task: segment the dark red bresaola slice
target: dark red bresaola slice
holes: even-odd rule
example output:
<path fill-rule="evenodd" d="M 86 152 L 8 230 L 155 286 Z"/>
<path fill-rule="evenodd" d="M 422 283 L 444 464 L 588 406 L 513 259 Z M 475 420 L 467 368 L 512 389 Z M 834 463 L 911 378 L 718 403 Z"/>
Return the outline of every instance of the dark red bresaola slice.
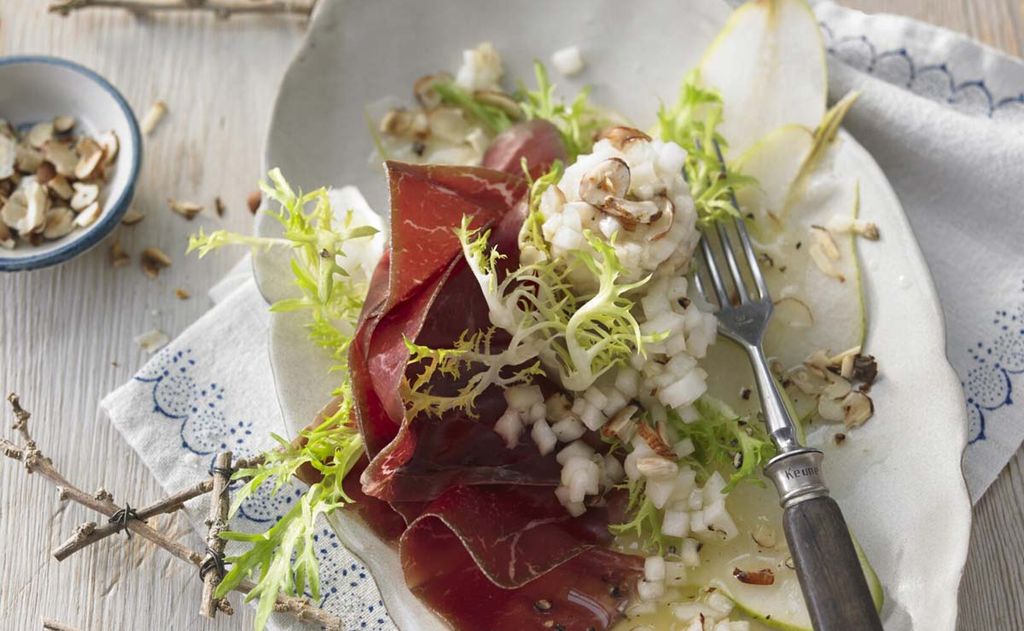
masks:
<path fill-rule="evenodd" d="M 527 189 L 522 178 L 489 169 L 430 165 L 423 166 L 388 161 L 385 165 L 391 197 L 391 267 L 387 305 L 394 306 L 422 288 L 423 284 L 449 265 L 460 250 L 460 245 L 454 232 L 461 224 L 463 216 L 472 217 L 474 227 L 484 227 L 499 219 L 522 198 Z"/>
<path fill-rule="evenodd" d="M 534 179 L 547 172 L 555 160 L 567 161 L 567 154 L 558 129 L 547 120 L 536 119 L 527 122 L 514 125 L 494 138 L 485 153 L 483 160 L 483 166 L 509 173 L 523 175 L 522 158 L 526 158 L 530 175 Z"/>
<path fill-rule="evenodd" d="M 487 304 L 464 260 L 454 231 L 465 214 L 473 218 L 473 227 L 492 227 L 491 243 L 508 256 L 503 265 L 515 265 L 518 259 L 516 239 L 524 214 L 525 183 L 522 178 L 485 169 L 387 164 L 392 194 L 392 251 L 377 270 L 351 350 L 350 363 L 358 421 L 371 459 L 360 477 L 364 519 L 390 541 L 403 523 L 408 524 L 398 544 L 409 587 L 458 630 L 508 631 L 533 628 L 606 629 L 619 617 L 619 611 L 641 571 L 642 559 L 609 552 L 608 509 L 594 506 L 579 518 L 571 518 L 554 495 L 560 469 L 552 454 L 541 456 L 527 435 L 515 449 L 508 449 L 492 427 L 506 407 L 501 391 L 494 387 L 479 397 L 473 415 L 453 410 L 439 419 L 425 414 L 407 419 L 399 390 L 407 368 L 406 338 L 435 347 L 451 346 L 463 332 L 489 327 Z M 552 154 L 525 146 L 522 155 Z"/>
<path fill-rule="evenodd" d="M 430 518 L 402 537 L 401 555 L 406 581 L 410 589 L 455 629 L 462 631 L 549 631 L 557 628 L 566 631 L 591 631 L 608 629 L 621 618 L 620 610 L 628 602 L 637 578 L 642 572 L 642 558 L 623 555 L 604 548 L 589 548 L 516 589 L 504 589 L 488 579 L 454 532 L 437 519 Z"/>

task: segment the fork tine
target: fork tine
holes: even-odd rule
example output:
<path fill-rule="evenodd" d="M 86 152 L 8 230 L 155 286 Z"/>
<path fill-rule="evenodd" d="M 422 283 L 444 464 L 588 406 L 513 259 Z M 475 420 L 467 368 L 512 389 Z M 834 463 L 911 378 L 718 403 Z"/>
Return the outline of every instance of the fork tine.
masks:
<path fill-rule="evenodd" d="M 735 218 L 735 224 L 748 265 L 749 269 L 754 280 L 761 300 L 771 300 L 767 285 L 746 227 L 741 214 Z M 714 147 L 718 160 L 724 171 L 726 163 L 719 144 L 715 140 Z M 734 209 L 739 213 L 740 208 L 734 191 L 730 190 L 730 201 Z M 731 248 L 726 248 L 727 254 L 730 258 L 730 262 L 733 261 Z M 737 287 L 741 289 L 744 285 L 737 280 Z M 735 278 L 737 272 L 733 271 Z"/>
<path fill-rule="evenodd" d="M 708 295 L 707 290 L 703 281 L 700 268 L 699 266 L 694 269 L 693 276 L 693 281 L 698 291 L 706 301 L 710 302 L 711 298 Z"/>
<path fill-rule="evenodd" d="M 701 250 L 703 254 L 703 258 L 721 307 L 727 307 L 730 303 L 727 290 L 723 282 L 723 279 L 707 238 L 707 234 L 703 233 L 700 240 Z"/>
<path fill-rule="evenodd" d="M 741 271 L 726 227 L 719 221 L 716 226 L 719 237 L 728 267 L 732 277 L 734 286 L 738 295 L 740 304 L 749 302 L 749 296 L 744 278 Z"/>
<path fill-rule="evenodd" d="M 735 223 L 748 264 L 750 270 L 758 290 L 759 296 L 761 300 L 770 300 L 770 296 L 766 281 L 761 269 L 755 252 L 744 222 L 741 218 L 737 218 Z M 736 205 L 734 194 L 733 197 L 733 204 Z"/>

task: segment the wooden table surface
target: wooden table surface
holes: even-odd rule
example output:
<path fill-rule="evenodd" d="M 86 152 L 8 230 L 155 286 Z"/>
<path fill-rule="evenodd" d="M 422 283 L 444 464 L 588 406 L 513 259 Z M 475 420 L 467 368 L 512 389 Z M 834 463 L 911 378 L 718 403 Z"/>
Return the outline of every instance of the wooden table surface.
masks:
<path fill-rule="evenodd" d="M 34 414 L 33 425 L 39 443 L 71 480 L 89 490 L 103 485 L 119 500 L 142 506 L 162 494 L 143 463 L 97 411 L 101 397 L 130 378 L 145 359 L 131 337 L 155 327 L 175 336 L 209 307 L 204 292 L 230 267 L 230 257 L 184 258 L 187 235 L 201 225 L 247 231 L 253 221 L 244 201 L 259 175 L 261 147 L 276 86 L 304 29 L 302 23 L 294 19 L 246 18 L 218 21 L 204 14 L 137 18 L 119 11 L 95 11 L 63 18 L 46 14 L 44 0 L 3 0 L 0 4 L 0 54 L 48 54 L 66 57 L 94 68 L 117 85 L 140 115 L 156 99 L 166 100 L 170 114 L 145 144 L 145 158 L 134 204 L 147 218 L 135 227 L 118 229 L 122 243 L 135 257 L 144 247 L 158 246 L 173 257 L 175 263 L 156 280 L 146 279 L 137 265 L 113 270 L 106 259 L 109 242 L 61 268 L 0 277 L 0 390 L 18 392 Z M 197 615 L 201 585 L 191 569 L 140 542 L 95 545 L 59 564 L 48 553 L 81 522 L 96 517 L 78 506 L 60 506 L 54 489 L 4 461 L 0 473 L 0 630 L 39 629 L 41 617 L 52 617 L 85 631 L 132 629 L 251 629 L 249 608 L 210 623 Z M 1024 630 L 1024 451 L 1019 453 L 976 507 L 970 554 L 960 596 L 962 631 Z M 900 13 L 965 32 L 1018 56 L 1022 52 L 1024 5 L 1020 0 L 851 0 L 846 4 L 866 10 Z M 166 209 L 167 196 L 203 202 L 208 208 L 192 225 Z M 184 524 L 168 518 L 164 525 L 201 548 L 202 542 Z M 210 213 L 214 198 L 221 195 L 229 209 L 222 220 Z M 176 300 L 174 290 L 180 287 L 192 292 L 191 300 Z"/>

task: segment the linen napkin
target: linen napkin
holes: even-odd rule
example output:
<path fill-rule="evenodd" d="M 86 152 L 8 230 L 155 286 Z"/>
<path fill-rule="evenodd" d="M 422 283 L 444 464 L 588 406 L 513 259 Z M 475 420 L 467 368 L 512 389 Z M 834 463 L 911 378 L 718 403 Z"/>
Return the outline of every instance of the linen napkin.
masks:
<path fill-rule="evenodd" d="M 266 303 L 253 281 L 250 261 L 247 256 L 209 293 L 217 304 L 169 345 L 158 352 L 132 380 L 104 398 L 100 405 L 130 446 L 142 455 L 150 470 L 168 493 L 180 490 L 209 475 L 217 453 L 230 449 L 236 458 L 254 456 L 272 447 L 271 432 L 288 436 L 277 402 L 269 358 L 268 339 L 269 314 Z M 342 546 L 326 521 L 322 519 L 315 538 L 320 566 L 321 595 L 314 603 L 343 618 L 345 629 L 391 631 L 395 629 L 383 606 L 378 589 L 365 566 Z M 263 531 L 287 511 L 304 490 L 299 482 L 285 487 L 274 496 L 262 489 L 244 502 L 230 525 L 231 529 L 252 532 Z M 205 533 L 209 504 L 205 497 L 186 504 L 186 512 L 197 531 Z M 268 627 L 276 631 L 308 628 L 286 616 L 274 614 Z M 230 543 L 226 551 L 230 557 L 234 548 Z"/>
<path fill-rule="evenodd" d="M 831 95 L 836 98 L 855 88 L 863 92 L 846 121 L 846 127 L 874 155 L 898 193 L 931 268 L 946 315 L 948 354 L 966 390 L 970 426 L 964 468 L 971 496 L 978 500 L 1024 439 L 1024 407 L 1015 406 L 1012 387 L 1024 381 L 1024 231 L 1024 178 L 1019 178 L 1024 156 L 1024 64 L 959 35 L 901 17 L 864 15 L 824 1 L 815 5 L 829 51 Z M 135 378 L 104 399 L 102 407 L 129 444 L 141 454 L 165 489 L 174 491 L 207 474 L 215 453 L 230 447 L 239 457 L 256 453 L 269 446 L 269 432 L 286 433 L 274 392 L 268 356 L 266 307 L 243 261 L 229 279 L 211 291 L 218 305 L 148 362 Z M 321 605 L 343 617 L 349 629 L 392 629 L 375 586 L 362 564 L 342 547 L 325 523 L 318 537 L 323 590 Z M 276 498 L 261 493 L 246 502 L 232 526 L 248 530 L 263 528 L 288 508 L 301 491 L 298 487 L 285 489 Z M 201 501 L 188 512 L 200 531 L 207 510 Z M 271 626 L 282 630 L 288 623 L 276 619 Z"/>
<path fill-rule="evenodd" d="M 1024 435 L 1024 407 L 1015 405 L 1013 385 L 1024 386 L 1024 182 L 1024 61 L 1001 54 L 964 36 L 905 18 L 886 15 L 867 15 L 826 2 L 815 5 L 829 53 L 830 96 L 837 98 L 855 88 L 863 92 L 843 124 L 873 156 L 892 184 L 908 216 L 935 281 L 946 319 L 947 353 L 964 386 L 969 416 L 969 441 L 964 460 L 964 472 L 972 499 L 976 502 L 1020 446 Z"/>

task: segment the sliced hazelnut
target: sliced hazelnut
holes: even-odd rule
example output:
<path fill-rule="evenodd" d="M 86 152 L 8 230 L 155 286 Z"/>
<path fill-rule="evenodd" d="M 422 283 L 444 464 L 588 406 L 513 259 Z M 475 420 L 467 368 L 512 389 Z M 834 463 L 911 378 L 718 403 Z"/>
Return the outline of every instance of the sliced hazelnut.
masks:
<path fill-rule="evenodd" d="M 788 376 L 789 381 L 795 385 L 802 393 L 809 395 L 818 395 L 822 393 L 827 384 L 824 379 L 813 373 L 805 367 L 801 366 L 791 371 Z"/>
<path fill-rule="evenodd" d="M 841 399 L 847 395 L 852 389 L 850 382 L 840 376 L 836 376 L 828 373 L 831 377 L 831 382 L 826 386 L 822 392 L 822 396 L 831 399 Z"/>
<path fill-rule="evenodd" d="M 17 230 L 19 225 L 24 219 L 27 212 L 27 199 L 23 190 L 19 189 L 7 199 L 0 211 L 0 217 L 5 225 L 10 228 Z"/>
<path fill-rule="evenodd" d="M 117 157 L 119 150 L 119 140 L 116 134 L 112 129 L 101 134 L 98 138 L 98 142 L 103 151 L 103 162 L 104 166 L 108 166 L 112 164 Z"/>
<path fill-rule="evenodd" d="M 733 571 L 733 576 L 742 583 L 753 585 L 766 586 L 773 585 L 775 581 L 774 576 L 774 571 L 770 568 L 764 568 L 756 570 L 743 570 L 736 567 Z"/>
<path fill-rule="evenodd" d="M 66 201 L 70 200 L 74 194 L 74 190 L 71 185 L 65 177 L 59 174 L 46 183 L 51 192 L 60 199 Z"/>
<path fill-rule="evenodd" d="M 659 206 L 660 216 L 650 224 L 650 229 L 647 238 L 651 242 L 659 240 L 666 236 L 671 231 L 674 221 L 674 205 L 666 196 L 660 196 L 654 200 Z"/>
<path fill-rule="evenodd" d="M 442 72 L 435 74 L 421 77 L 414 82 L 413 91 L 416 98 L 423 108 L 427 110 L 431 110 L 439 106 L 442 101 L 442 97 L 433 87 L 439 83 L 450 83 L 454 80 L 450 74 Z"/>
<path fill-rule="evenodd" d="M 258 190 L 254 190 L 248 194 L 246 200 L 247 206 L 252 214 L 255 214 L 258 210 L 261 203 L 261 192 Z"/>
<path fill-rule="evenodd" d="M 859 391 L 850 391 L 842 401 L 841 408 L 844 412 L 842 419 L 846 428 L 850 429 L 858 427 L 868 420 L 873 415 L 873 403 L 870 397 Z"/>
<path fill-rule="evenodd" d="M 164 101 L 158 100 L 152 104 L 143 119 L 140 125 L 141 130 L 144 135 L 150 135 L 165 115 L 167 111 L 167 106 Z"/>
<path fill-rule="evenodd" d="M 92 155 L 95 152 L 102 149 L 98 142 L 87 136 L 82 136 L 77 139 L 74 146 L 76 154 L 80 157 L 84 157 Z"/>
<path fill-rule="evenodd" d="M 659 456 L 648 456 L 637 459 L 637 470 L 645 477 L 651 479 L 664 479 L 673 477 L 677 475 L 679 470 L 678 464 L 671 459 Z"/>
<path fill-rule="evenodd" d="M 674 451 L 667 443 L 656 429 L 644 422 L 637 422 L 637 431 L 641 437 L 656 454 L 666 459 L 675 460 L 677 456 Z"/>
<path fill-rule="evenodd" d="M 42 184 L 46 184 L 54 178 L 57 174 L 55 167 L 48 161 L 43 161 L 35 173 L 35 179 Z"/>
<path fill-rule="evenodd" d="M 579 193 L 580 199 L 596 207 L 602 208 L 610 199 L 623 198 L 630 188 L 630 171 L 628 165 L 622 160 L 618 158 L 611 158 L 601 162 L 591 169 L 582 177 L 579 187 Z"/>
<path fill-rule="evenodd" d="M 429 112 L 428 116 L 430 136 L 452 144 L 464 142 L 471 128 L 462 110 L 452 107 L 438 107 Z"/>
<path fill-rule="evenodd" d="M 497 108 L 505 113 L 513 120 L 521 120 L 524 116 L 523 110 L 517 102 L 508 95 L 503 92 L 494 90 L 479 90 L 473 93 L 474 100 L 482 104 Z"/>
<path fill-rule="evenodd" d="M 37 148 L 42 148 L 46 142 L 53 138 L 54 132 L 54 126 L 52 122 L 41 122 L 34 125 L 29 131 L 25 137 L 26 141 L 33 147 Z"/>
<path fill-rule="evenodd" d="M 4 135 L 0 135 L 0 180 L 6 179 L 14 174 L 17 154 L 17 145 L 14 140 Z"/>
<path fill-rule="evenodd" d="M 639 409 L 636 405 L 627 405 L 612 416 L 606 424 L 601 429 L 601 434 L 607 438 L 614 438 L 625 444 L 630 442 L 638 430 L 638 421 L 634 418 Z"/>
<path fill-rule="evenodd" d="M 71 197 L 70 204 L 71 208 L 76 211 L 81 211 L 98 200 L 99 194 L 99 186 L 95 184 L 77 182 L 72 185 L 75 194 Z"/>
<path fill-rule="evenodd" d="M 99 175 L 102 171 L 103 160 L 104 156 L 102 148 L 97 145 L 90 153 L 81 156 L 74 170 L 74 176 L 80 180 L 89 180 Z"/>
<path fill-rule="evenodd" d="M 122 218 L 121 223 L 127 226 L 135 225 L 143 220 L 145 215 L 141 212 L 134 208 L 129 208 Z"/>
<path fill-rule="evenodd" d="M 26 216 L 24 224 L 18 228 L 20 234 L 24 234 L 41 231 L 45 225 L 47 212 L 50 206 L 50 202 L 47 187 L 34 179 L 29 181 L 25 189 L 27 204 Z"/>
<path fill-rule="evenodd" d="M 68 207 L 57 207 L 50 209 L 47 213 L 45 226 L 43 230 L 43 234 L 44 238 L 51 240 L 57 239 L 67 235 L 75 228 L 75 215 Z"/>
<path fill-rule="evenodd" d="M 854 232 L 866 239 L 873 241 L 877 241 L 880 237 L 880 233 L 877 224 L 871 222 L 855 221 L 853 227 Z"/>
<path fill-rule="evenodd" d="M 57 173 L 66 177 L 71 177 L 75 175 L 75 169 L 80 159 L 67 143 L 53 140 L 45 144 L 43 151 L 43 157 L 54 166 Z"/>
<path fill-rule="evenodd" d="M 413 114 L 405 109 L 393 109 L 386 113 L 379 123 L 379 132 L 394 136 L 401 136 L 407 133 L 410 129 L 412 124 Z"/>
<path fill-rule="evenodd" d="M 154 329 L 136 336 L 133 340 L 140 348 L 150 354 L 154 353 L 165 345 L 170 341 L 168 336 L 163 332 L 157 329 Z"/>
<path fill-rule="evenodd" d="M 192 220 L 197 214 L 203 210 L 203 206 L 193 202 L 181 201 L 172 198 L 168 198 L 168 203 L 172 211 L 173 211 L 183 216 L 188 220 Z"/>
<path fill-rule="evenodd" d="M 120 243 L 119 239 L 115 239 L 109 248 L 109 260 L 112 267 L 117 268 L 122 267 L 130 263 L 131 258 L 128 253 L 125 252 Z"/>
<path fill-rule="evenodd" d="M 43 160 L 41 152 L 28 144 L 22 143 L 16 147 L 16 166 L 19 171 L 24 174 L 31 174 L 36 171 Z"/>
<path fill-rule="evenodd" d="M 175 288 L 175 296 L 180 300 L 188 300 L 191 296 L 190 292 L 183 288 Z"/>
<path fill-rule="evenodd" d="M 98 218 L 101 212 L 99 201 L 94 201 L 79 212 L 74 222 L 79 227 L 85 228 L 93 224 Z"/>
<path fill-rule="evenodd" d="M 638 201 L 619 198 L 608 199 L 600 208 L 603 212 L 619 219 L 625 229 L 632 230 L 639 224 L 649 224 L 660 218 L 662 210 L 656 202 L 649 200 Z"/>
<path fill-rule="evenodd" d="M 605 139 L 609 140 L 611 144 L 619 150 L 623 150 L 628 143 L 638 140 L 651 141 L 652 139 L 649 135 L 635 128 L 624 126 L 612 126 L 601 130 L 595 138 L 595 142 Z"/>
<path fill-rule="evenodd" d="M 53 121 L 53 130 L 59 134 L 64 134 L 72 130 L 76 123 L 75 118 L 71 116 L 56 116 Z"/>
<path fill-rule="evenodd" d="M 871 385 L 877 377 L 878 371 L 877 361 L 873 356 L 857 353 L 853 359 L 853 379 Z"/>
<path fill-rule="evenodd" d="M 10 230 L 4 222 L 0 222 L 0 247 L 7 249 L 13 249 L 16 247 L 16 243 Z"/>
<path fill-rule="evenodd" d="M 159 271 L 164 268 L 169 267 L 172 263 L 171 259 L 162 251 L 158 248 L 154 247 L 150 247 L 143 250 L 140 257 L 141 266 L 145 274 L 151 278 L 155 278 L 159 275 Z"/>
<path fill-rule="evenodd" d="M 832 399 L 823 395 L 819 398 L 818 405 L 818 413 L 824 420 L 832 422 L 838 422 L 843 421 L 846 414 L 843 405 L 843 399 Z"/>

